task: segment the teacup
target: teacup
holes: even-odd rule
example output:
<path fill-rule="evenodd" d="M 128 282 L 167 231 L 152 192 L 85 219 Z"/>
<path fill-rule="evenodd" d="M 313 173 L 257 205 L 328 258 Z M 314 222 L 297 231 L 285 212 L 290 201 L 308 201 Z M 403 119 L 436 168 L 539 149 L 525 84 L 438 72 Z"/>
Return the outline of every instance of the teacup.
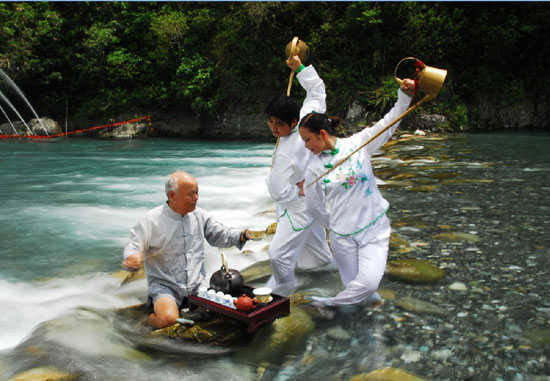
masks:
<path fill-rule="evenodd" d="M 272 300 L 272 296 L 271 295 L 272 289 L 268 287 L 261 287 L 253 290 L 253 292 L 255 299 L 257 303 L 268 303 Z"/>

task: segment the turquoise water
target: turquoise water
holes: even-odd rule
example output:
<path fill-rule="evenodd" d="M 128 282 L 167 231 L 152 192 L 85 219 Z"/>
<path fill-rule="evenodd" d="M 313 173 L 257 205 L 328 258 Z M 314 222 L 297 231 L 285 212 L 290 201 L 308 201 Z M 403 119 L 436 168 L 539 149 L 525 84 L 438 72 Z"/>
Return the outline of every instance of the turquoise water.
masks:
<path fill-rule="evenodd" d="M 526 338 L 532 330 L 549 329 L 550 313 L 548 294 L 550 183 L 550 134 L 482 134 L 453 136 L 442 140 L 415 139 L 393 146 L 374 160 L 376 174 L 389 185 L 382 192 L 391 204 L 390 214 L 395 232 L 407 240 L 415 249 L 406 256 L 431 260 L 447 270 L 446 279 L 435 285 L 417 286 L 384 279 L 381 285 L 397 294 L 430 301 L 449 311 L 449 317 L 418 315 L 398 309 L 390 299 L 379 312 L 339 311 L 336 321 L 320 321 L 301 351 L 268 368 L 262 379 L 341 379 L 386 366 L 401 368 L 427 379 L 526 379 L 534 375 L 548 375 L 548 346 L 538 346 Z M 142 302 L 145 283 L 122 289 L 110 274 L 118 270 L 130 227 L 149 209 L 165 201 L 163 180 L 175 169 L 186 169 L 199 180 L 199 204 L 228 226 L 262 228 L 274 221 L 273 207 L 263 180 L 270 166 L 273 143 L 195 141 L 168 139 L 109 141 L 78 138 L 49 143 L 23 142 L 0 142 L 0 256 L 2 263 L 0 270 L 0 372 L 9 375 L 38 365 L 54 365 L 80 375 L 82 379 L 211 379 L 215 377 L 256 380 L 258 360 L 241 361 L 228 356 L 201 357 L 201 362 L 186 363 L 172 354 L 157 354 L 145 359 L 135 355 L 142 352 L 117 334 L 101 311 Z M 246 244 L 253 253 L 241 256 L 234 248 L 227 251 L 231 267 L 240 268 L 266 258 L 266 241 Z M 331 295 L 340 288 L 336 272 L 315 277 L 302 276 L 302 288 Z M 442 242 L 434 237 L 447 229 L 480 237 L 476 242 Z M 382 173 L 389 168 L 395 174 L 414 173 L 414 179 L 392 185 L 392 177 Z M 217 269 L 220 250 L 208 248 L 208 272 Z M 25 351 L 30 345 L 47 349 L 48 356 L 38 356 Z M 449 291 L 453 282 L 465 283 L 468 292 Z M 337 340 L 331 330 L 338 328 L 350 334 Z M 434 185 L 433 189 L 416 190 L 417 185 Z M 400 257 L 390 253 L 390 260 Z"/>
<path fill-rule="evenodd" d="M 200 179 L 200 207 L 211 209 L 229 224 L 243 226 L 249 217 L 248 213 L 269 203 L 262 180 L 273 148 L 268 144 L 210 143 L 167 140 L 115 142 L 80 139 L 73 139 L 52 143 L 10 143 L 0 144 L 3 171 L 0 191 L 1 207 L 0 248 L 5 265 L 0 271 L 0 279 L 27 281 L 34 279 L 77 274 L 82 271 L 81 266 L 87 262 L 89 271 L 111 271 L 119 263 L 121 250 L 127 237 L 129 229 L 145 211 L 163 202 L 164 178 L 175 169 L 185 169 Z"/>

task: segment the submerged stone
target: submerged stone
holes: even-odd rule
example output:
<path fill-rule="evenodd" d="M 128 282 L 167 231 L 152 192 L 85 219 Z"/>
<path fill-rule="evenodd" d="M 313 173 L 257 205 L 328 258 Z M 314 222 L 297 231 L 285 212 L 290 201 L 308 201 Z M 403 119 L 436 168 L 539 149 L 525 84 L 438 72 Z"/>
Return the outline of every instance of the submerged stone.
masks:
<path fill-rule="evenodd" d="M 382 288 L 377 290 L 378 294 L 384 299 L 388 300 L 392 300 L 395 299 L 396 296 L 395 291 L 392 290 L 387 288 Z"/>
<path fill-rule="evenodd" d="M 72 381 L 77 380 L 77 376 L 67 373 L 63 372 L 55 368 L 51 367 L 41 367 L 28 370 L 19 374 L 9 380 L 10 381 Z"/>
<path fill-rule="evenodd" d="M 467 287 L 464 283 L 460 282 L 454 282 L 449 286 L 449 290 L 450 289 L 454 291 L 467 291 Z"/>
<path fill-rule="evenodd" d="M 432 192 L 436 190 L 437 190 L 438 187 L 435 185 L 417 185 L 419 186 L 415 186 L 409 189 L 410 191 L 419 192 Z"/>
<path fill-rule="evenodd" d="M 434 238 L 440 240 L 450 242 L 465 241 L 475 243 L 480 241 L 480 237 L 474 234 L 457 232 L 444 232 L 435 235 Z"/>
<path fill-rule="evenodd" d="M 395 304 L 399 307 L 405 310 L 419 314 L 431 314 L 439 316 L 447 316 L 447 311 L 431 303 L 418 299 L 411 297 L 405 297 L 396 301 Z"/>
<path fill-rule="evenodd" d="M 345 330 L 340 326 L 336 326 L 336 327 L 329 328 L 327 331 L 327 336 L 332 339 L 334 340 L 341 341 L 345 341 L 351 339 L 351 335 Z"/>
<path fill-rule="evenodd" d="M 412 374 L 406 372 L 399 369 L 387 367 L 382 369 L 376 370 L 369 373 L 361 374 L 355 376 L 350 379 L 350 381 L 422 381 L 424 380 Z"/>
<path fill-rule="evenodd" d="M 412 181 L 397 181 L 389 180 L 384 183 L 385 184 L 380 184 L 378 187 L 382 189 L 392 188 L 399 187 L 410 187 L 414 185 Z"/>
<path fill-rule="evenodd" d="M 475 183 L 481 183 L 479 184 L 486 183 L 492 183 L 495 181 L 492 179 L 448 179 L 441 182 L 444 184 L 456 184 Z"/>
<path fill-rule="evenodd" d="M 247 361 L 254 360 L 262 360 L 272 362 L 278 361 L 288 354 L 295 353 L 305 345 L 305 341 L 308 335 L 313 331 L 315 326 L 311 317 L 304 311 L 300 308 L 291 305 L 291 310 L 289 315 L 275 320 L 272 325 L 265 326 L 259 330 L 251 343 L 238 354 Z"/>
<path fill-rule="evenodd" d="M 444 172 L 440 173 L 433 173 L 425 176 L 438 180 L 449 179 L 454 178 L 458 176 L 458 173 L 448 172 Z"/>
<path fill-rule="evenodd" d="M 389 261 L 386 266 L 385 274 L 395 279 L 413 283 L 430 283 L 438 281 L 444 276 L 445 271 L 428 261 L 413 259 L 403 259 L 399 260 Z"/>
<path fill-rule="evenodd" d="M 400 173 L 396 175 L 391 177 L 391 180 L 400 180 L 413 178 L 417 177 L 417 175 L 412 173 Z"/>
<path fill-rule="evenodd" d="M 536 329 L 528 331 L 525 334 L 528 340 L 536 347 L 546 347 L 546 348 L 550 347 L 550 329 Z"/>
<path fill-rule="evenodd" d="M 410 252 L 414 250 L 411 246 L 407 240 L 397 233 L 393 232 L 390 237 L 390 241 L 389 245 L 391 253 L 403 254 L 406 253 Z"/>
<path fill-rule="evenodd" d="M 268 277 L 272 274 L 270 260 L 265 260 L 257 262 L 246 268 L 241 271 L 240 272 L 246 284 L 247 283 L 251 283 Z"/>

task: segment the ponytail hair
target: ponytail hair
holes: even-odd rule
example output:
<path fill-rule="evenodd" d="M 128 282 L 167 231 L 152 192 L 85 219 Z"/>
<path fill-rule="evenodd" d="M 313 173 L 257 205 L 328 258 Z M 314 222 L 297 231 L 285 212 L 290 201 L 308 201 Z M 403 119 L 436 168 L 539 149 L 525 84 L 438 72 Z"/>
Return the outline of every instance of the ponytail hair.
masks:
<path fill-rule="evenodd" d="M 341 123 L 341 119 L 336 116 L 329 116 L 326 114 L 312 112 L 306 115 L 300 122 L 300 127 L 303 127 L 316 134 L 319 134 L 322 129 L 326 130 L 328 134 L 333 136 L 337 135 L 339 127 Z"/>

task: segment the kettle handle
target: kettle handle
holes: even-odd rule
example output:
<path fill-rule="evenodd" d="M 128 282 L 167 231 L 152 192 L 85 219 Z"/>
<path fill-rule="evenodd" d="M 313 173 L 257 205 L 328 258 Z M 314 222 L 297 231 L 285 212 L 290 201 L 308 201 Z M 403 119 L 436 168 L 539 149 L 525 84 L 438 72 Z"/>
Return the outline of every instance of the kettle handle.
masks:
<path fill-rule="evenodd" d="M 402 84 L 403 80 L 397 77 L 397 71 L 400 65 L 405 61 L 410 60 L 414 60 L 422 65 L 422 67 L 426 66 L 418 59 L 414 57 L 405 57 L 399 61 L 394 70 L 394 77 L 395 79 L 398 83 L 400 85 Z"/>
<path fill-rule="evenodd" d="M 229 272 L 229 268 L 228 267 L 227 262 L 223 253 L 223 251 L 221 254 L 222 268 L 226 274 Z"/>

